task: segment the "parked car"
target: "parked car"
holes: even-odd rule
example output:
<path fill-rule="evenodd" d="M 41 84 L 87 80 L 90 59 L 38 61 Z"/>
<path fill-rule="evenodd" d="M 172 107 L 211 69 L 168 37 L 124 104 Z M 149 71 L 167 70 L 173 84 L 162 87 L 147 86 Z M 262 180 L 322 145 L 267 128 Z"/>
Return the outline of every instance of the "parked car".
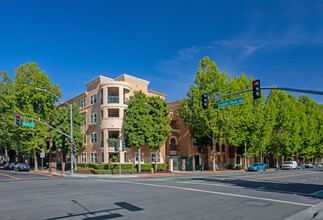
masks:
<path fill-rule="evenodd" d="M 8 169 L 10 170 L 14 170 L 14 166 L 18 163 L 13 162 L 9 164 Z"/>
<path fill-rule="evenodd" d="M 265 171 L 267 167 L 264 163 L 256 163 L 252 164 L 252 165 L 248 167 L 248 171 L 257 171 L 261 170 Z"/>
<path fill-rule="evenodd" d="M 305 168 L 314 168 L 314 165 L 310 162 L 306 163 L 304 165 Z"/>
<path fill-rule="evenodd" d="M 300 163 L 298 165 L 298 169 L 305 169 L 305 168 L 304 164 Z"/>
<path fill-rule="evenodd" d="M 4 169 L 9 169 L 9 167 L 10 163 L 8 162 L 4 164 Z"/>
<path fill-rule="evenodd" d="M 29 171 L 30 170 L 30 166 L 26 165 L 28 164 L 23 163 L 19 163 L 15 165 L 14 170 L 17 171 Z"/>
<path fill-rule="evenodd" d="M 315 168 L 322 168 L 323 167 L 322 163 L 316 163 L 314 164 Z"/>
<path fill-rule="evenodd" d="M 286 161 L 282 164 L 281 169 L 297 169 L 298 167 L 297 162 L 295 161 Z"/>

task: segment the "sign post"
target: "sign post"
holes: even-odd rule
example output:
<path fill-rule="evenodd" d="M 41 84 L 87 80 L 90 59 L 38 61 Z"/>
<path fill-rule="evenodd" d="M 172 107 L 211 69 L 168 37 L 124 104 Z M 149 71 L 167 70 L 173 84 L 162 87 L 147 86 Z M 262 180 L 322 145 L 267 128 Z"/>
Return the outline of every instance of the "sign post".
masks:
<path fill-rule="evenodd" d="M 40 157 L 42 160 L 42 171 L 43 169 L 43 160 L 45 157 L 45 153 L 43 151 L 41 154 L 40 152 Z"/>

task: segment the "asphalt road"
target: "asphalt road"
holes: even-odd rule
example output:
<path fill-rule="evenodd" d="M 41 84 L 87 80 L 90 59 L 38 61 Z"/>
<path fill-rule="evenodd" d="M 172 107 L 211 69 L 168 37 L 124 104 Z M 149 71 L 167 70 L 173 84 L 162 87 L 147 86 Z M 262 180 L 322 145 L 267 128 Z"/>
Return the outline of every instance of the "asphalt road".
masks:
<path fill-rule="evenodd" d="M 282 219 L 304 210 L 309 209 L 323 201 L 323 169 L 319 170 L 307 170 L 246 173 L 236 173 L 205 175 L 161 177 L 131 178 L 82 177 L 54 177 L 28 173 L 16 173 L 12 171 L 6 171 L 6 176 L 0 175 L 0 219 L 7 219 L 115 219 L 232 219 Z M 19 179 L 9 178 L 11 174 Z M 0 173 L 4 174 L 5 170 L 0 170 Z"/>

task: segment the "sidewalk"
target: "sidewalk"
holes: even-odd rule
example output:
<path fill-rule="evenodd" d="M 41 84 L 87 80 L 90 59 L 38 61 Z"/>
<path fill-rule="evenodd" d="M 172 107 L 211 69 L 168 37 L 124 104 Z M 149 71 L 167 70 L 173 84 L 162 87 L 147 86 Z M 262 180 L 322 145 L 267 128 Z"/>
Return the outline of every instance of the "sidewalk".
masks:
<path fill-rule="evenodd" d="M 89 177 L 110 178 L 118 178 L 122 177 L 123 178 L 152 177 L 158 177 L 175 176 L 179 176 L 200 175 L 206 175 L 223 174 L 238 173 L 242 173 L 247 172 L 244 170 L 229 170 L 207 171 L 176 171 L 165 173 L 164 172 L 160 173 L 146 173 L 124 174 L 120 174 L 122 175 L 116 174 L 82 174 L 74 172 L 72 176 L 70 171 L 65 171 L 65 173 L 59 172 L 55 172 L 49 173 L 49 169 L 43 169 L 45 170 L 33 171 L 32 172 L 40 174 L 53 176 L 56 177 L 80 177 L 84 178 Z M 274 171 L 274 169 L 267 170 L 269 171 Z"/>

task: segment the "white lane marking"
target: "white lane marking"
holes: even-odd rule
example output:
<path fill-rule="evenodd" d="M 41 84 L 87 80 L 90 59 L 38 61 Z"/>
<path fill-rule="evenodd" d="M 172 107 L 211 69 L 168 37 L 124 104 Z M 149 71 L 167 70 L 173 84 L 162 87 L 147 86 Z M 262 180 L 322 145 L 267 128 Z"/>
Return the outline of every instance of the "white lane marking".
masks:
<path fill-rule="evenodd" d="M 212 194 L 222 195 L 236 197 L 252 199 L 259 200 L 275 202 L 280 203 L 290 204 L 304 206 L 310 207 L 314 207 L 316 205 L 301 203 L 288 201 L 273 199 L 266 198 L 262 198 L 244 195 L 230 193 L 226 193 L 213 191 L 204 190 L 196 189 L 181 187 L 171 186 L 154 184 L 146 183 L 131 182 L 123 181 L 108 181 L 111 182 L 116 182 L 128 184 L 132 184 L 148 186 L 166 188 L 176 189 L 183 190 L 198 192 L 200 192 Z M 107 180 L 99 179 L 105 181 Z"/>

